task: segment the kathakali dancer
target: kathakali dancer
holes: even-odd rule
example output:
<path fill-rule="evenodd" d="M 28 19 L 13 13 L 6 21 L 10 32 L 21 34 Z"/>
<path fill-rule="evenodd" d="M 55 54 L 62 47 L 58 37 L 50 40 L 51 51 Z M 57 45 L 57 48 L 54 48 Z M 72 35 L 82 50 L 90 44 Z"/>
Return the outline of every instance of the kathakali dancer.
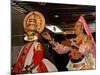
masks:
<path fill-rule="evenodd" d="M 25 35 L 24 39 L 27 43 L 23 46 L 18 57 L 15 65 L 12 69 L 12 73 L 29 73 L 44 72 L 57 71 L 56 67 L 48 60 L 44 58 L 44 50 L 45 52 L 43 44 L 40 42 L 39 43 L 40 37 L 40 35 L 43 30 L 44 30 L 45 26 L 45 20 L 44 16 L 39 12 L 37 11 L 31 11 L 31 12 L 27 14 L 24 20 L 24 25 Z"/>

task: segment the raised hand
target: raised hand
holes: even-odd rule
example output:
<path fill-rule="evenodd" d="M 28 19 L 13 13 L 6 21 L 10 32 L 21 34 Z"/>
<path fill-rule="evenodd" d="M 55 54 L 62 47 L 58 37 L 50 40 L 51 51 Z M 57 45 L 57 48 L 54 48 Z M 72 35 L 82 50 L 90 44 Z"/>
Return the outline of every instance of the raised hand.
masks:
<path fill-rule="evenodd" d="M 52 41 L 52 37 L 51 36 L 48 32 L 44 32 L 41 34 L 43 38 L 50 41 L 51 39 Z"/>

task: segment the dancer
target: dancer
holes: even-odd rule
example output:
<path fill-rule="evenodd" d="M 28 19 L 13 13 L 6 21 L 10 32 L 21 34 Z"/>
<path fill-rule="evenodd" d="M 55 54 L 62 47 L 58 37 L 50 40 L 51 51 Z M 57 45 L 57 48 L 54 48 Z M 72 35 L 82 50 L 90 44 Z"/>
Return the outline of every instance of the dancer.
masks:
<path fill-rule="evenodd" d="M 44 72 L 48 72 L 57 71 L 57 68 L 53 65 L 55 64 L 52 64 L 49 60 L 44 58 L 44 50 L 45 52 L 44 47 L 44 45 L 40 42 L 41 38 L 41 36 L 40 35 L 43 30 L 44 30 L 45 26 L 45 21 L 44 17 L 40 12 L 36 11 L 30 11 L 32 12 L 28 13 L 28 16 L 27 14 L 24 20 L 24 25 L 25 35 L 24 39 L 27 43 L 23 46 L 18 57 L 14 67 L 12 69 L 12 73 L 29 73 Z"/>

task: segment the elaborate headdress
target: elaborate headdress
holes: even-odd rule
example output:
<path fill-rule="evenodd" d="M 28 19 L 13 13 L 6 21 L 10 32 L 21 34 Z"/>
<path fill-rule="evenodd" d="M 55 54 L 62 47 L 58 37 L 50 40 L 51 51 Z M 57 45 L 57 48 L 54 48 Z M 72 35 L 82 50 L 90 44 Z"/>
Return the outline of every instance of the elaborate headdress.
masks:
<path fill-rule="evenodd" d="M 45 18 L 44 17 L 40 12 L 36 11 L 32 11 L 28 13 L 24 19 L 24 24 L 23 22 L 24 28 L 24 29 L 27 35 L 26 36 L 24 39 L 24 40 L 29 41 L 33 41 L 34 39 L 34 35 L 33 37 L 35 31 L 36 32 L 40 33 L 44 30 L 45 24 Z M 28 38 L 27 39 L 27 37 L 28 37 Z"/>

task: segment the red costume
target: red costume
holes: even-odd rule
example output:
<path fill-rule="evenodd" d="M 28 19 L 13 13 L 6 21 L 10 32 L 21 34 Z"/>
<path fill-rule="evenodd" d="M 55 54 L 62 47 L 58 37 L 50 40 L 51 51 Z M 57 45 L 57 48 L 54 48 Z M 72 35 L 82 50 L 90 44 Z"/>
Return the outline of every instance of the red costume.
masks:
<path fill-rule="evenodd" d="M 53 71 L 57 71 L 56 67 L 49 61 L 46 59 L 44 59 L 44 52 L 43 45 L 39 42 L 36 41 L 39 39 L 38 35 L 42 32 L 45 26 L 45 20 L 42 14 L 36 11 L 33 11 L 31 12 L 25 17 L 24 22 L 24 27 L 26 34 L 25 38 L 23 39 L 28 42 L 28 43 L 23 46 L 18 57 L 15 65 L 12 69 L 12 73 L 29 73 L 44 72 Z M 36 22 L 34 21 L 35 19 L 36 21 Z"/>

